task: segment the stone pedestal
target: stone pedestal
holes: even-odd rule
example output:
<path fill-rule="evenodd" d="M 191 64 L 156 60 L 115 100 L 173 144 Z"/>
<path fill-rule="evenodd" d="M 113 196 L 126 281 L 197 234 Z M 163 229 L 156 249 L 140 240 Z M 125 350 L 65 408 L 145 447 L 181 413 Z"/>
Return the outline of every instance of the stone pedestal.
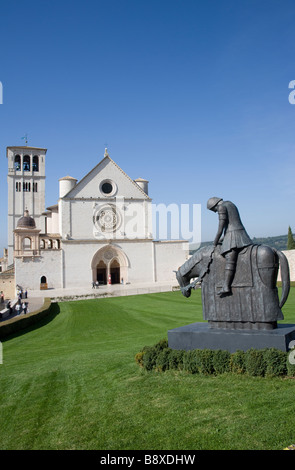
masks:
<path fill-rule="evenodd" d="M 227 350 L 232 353 L 238 350 L 247 350 L 252 348 L 256 349 L 275 348 L 284 351 L 288 351 L 290 342 L 295 339 L 295 324 L 278 324 L 278 328 L 271 330 L 240 330 L 232 329 L 211 328 L 206 322 L 202 323 L 198 322 L 174 329 L 168 331 L 168 346 L 173 349 L 183 350 L 204 349 L 218 349 Z"/>

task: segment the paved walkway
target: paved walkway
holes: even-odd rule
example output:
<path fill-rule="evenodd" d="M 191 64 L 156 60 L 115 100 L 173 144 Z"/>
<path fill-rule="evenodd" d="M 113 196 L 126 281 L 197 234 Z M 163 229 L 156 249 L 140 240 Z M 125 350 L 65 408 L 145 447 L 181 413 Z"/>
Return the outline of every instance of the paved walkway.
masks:
<path fill-rule="evenodd" d="M 82 287 L 58 289 L 52 289 L 32 291 L 28 291 L 29 299 L 49 297 L 52 301 L 73 300 L 91 298 L 95 298 L 112 296 L 135 295 L 149 293 L 164 292 L 171 291 L 172 289 L 177 287 L 177 281 L 173 282 L 154 283 L 136 283 L 123 285 L 119 284 L 98 286 L 98 288 L 86 287 Z"/>
<path fill-rule="evenodd" d="M 28 308 L 30 313 L 40 309 L 43 305 L 44 301 L 44 297 L 30 297 L 32 298 L 23 299 L 22 301 L 26 302 L 28 304 Z M 18 316 L 20 317 L 25 314 L 24 313 L 21 309 L 21 313 L 18 315 L 15 310 L 11 315 L 8 315 L 2 318 L 0 318 L 0 323 L 2 322 Z"/>

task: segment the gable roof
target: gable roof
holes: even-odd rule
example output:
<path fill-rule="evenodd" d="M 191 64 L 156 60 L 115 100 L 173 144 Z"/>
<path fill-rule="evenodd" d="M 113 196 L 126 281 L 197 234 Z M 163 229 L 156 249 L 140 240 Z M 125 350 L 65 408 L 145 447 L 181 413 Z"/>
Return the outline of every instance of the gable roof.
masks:
<path fill-rule="evenodd" d="M 98 167 L 104 163 L 102 162 L 108 161 L 112 163 L 136 188 L 136 189 L 140 191 L 145 198 L 149 200 L 151 199 L 136 182 L 129 177 L 114 160 L 111 159 L 111 158 L 106 151 L 105 154 L 104 158 L 77 183 L 73 189 L 68 192 L 65 196 L 69 196 L 72 191 L 77 190 L 77 187 L 78 189 L 80 185 L 82 185 L 85 180 L 92 174 L 90 173 L 95 173 Z"/>

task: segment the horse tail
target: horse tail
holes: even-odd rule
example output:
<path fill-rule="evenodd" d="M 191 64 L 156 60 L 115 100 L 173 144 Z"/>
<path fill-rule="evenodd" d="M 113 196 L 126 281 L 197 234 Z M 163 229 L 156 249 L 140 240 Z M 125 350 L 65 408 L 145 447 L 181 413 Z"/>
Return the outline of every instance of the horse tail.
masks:
<path fill-rule="evenodd" d="M 288 261 L 285 255 L 280 251 L 276 249 L 274 249 L 275 253 L 278 255 L 280 264 L 281 272 L 282 288 L 282 292 L 279 307 L 282 308 L 286 301 L 288 297 L 290 289 L 290 277 L 289 266 Z"/>

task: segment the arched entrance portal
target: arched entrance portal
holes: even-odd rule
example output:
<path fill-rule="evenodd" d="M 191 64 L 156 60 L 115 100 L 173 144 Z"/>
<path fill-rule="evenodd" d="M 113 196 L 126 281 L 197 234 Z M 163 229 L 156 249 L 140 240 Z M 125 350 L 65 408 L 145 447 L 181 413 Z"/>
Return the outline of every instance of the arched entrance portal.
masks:
<path fill-rule="evenodd" d="M 100 285 L 101 284 L 109 284 L 109 277 L 111 280 L 111 284 L 118 284 L 122 282 L 125 283 L 128 281 L 128 271 L 129 263 L 127 258 L 125 254 L 122 249 L 114 245 L 107 245 L 96 252 L 92 260 L 92 281 L 94 282 L 98 281 Z"/>
<path fill-rule="evenodd" d="M 106 270 L 107 272 L 107 267 L 105 263 L 101 260 L 97 266 L 97 270 L 96 275 L 97 273 L 96 279 L 99 283 L 100 284 L 106 284 L 107 282 L 107 275 Z"/>
<path fill-rule="evenodd" d="M 119 284 L 120 282 L 120 266 L 119 262 L 115 259 L 114 259 L 111 264 L 110 267 L 111 283 L 114 284 Z"/>

